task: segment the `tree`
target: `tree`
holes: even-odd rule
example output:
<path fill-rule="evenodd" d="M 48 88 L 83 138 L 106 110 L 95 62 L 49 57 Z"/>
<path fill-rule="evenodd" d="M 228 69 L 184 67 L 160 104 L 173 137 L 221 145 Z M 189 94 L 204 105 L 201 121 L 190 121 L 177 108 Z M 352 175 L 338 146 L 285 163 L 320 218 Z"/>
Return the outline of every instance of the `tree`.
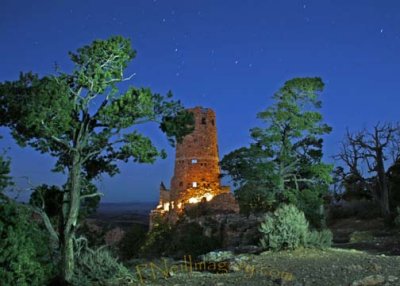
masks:
<path fill-rule="evenodd" d="M 293 203 L 306 213 L 310 219 L 322 203 L 322 195 L 327 191 L 331 178 L 330 174 L 332 166 L 322 162 L 322 148 L 323 144 L 322 135 L 330 133 L 332 128 L 322 122 L 322 116 L 317 110 L 322 106 L 318 97 L 324 85 L 320 78 L 296 78 L 286 82 L 282 88 L 273 96 L 274 103 L 265 110 L 257 114 L 257 118 L 261 119 L 265 126 L 251 129 L 251 136 L 254 142 L 248 147 L 244 147 L 234 151 L 224 157 L 220 166 L 229 174 L 238 188 L 236 192 L 242 204 L 249 202 L 247 194 L 252 193 L 253 209 L 257 204 L 263 208 L 269 208 L 274 209 L 283 202 Z"/>
<path fill-rule="evenodd" d="M 43 153 L 47 153 L 57 158 L 54 171 L 66 173 L 67 179 L 63 193 L 62 206 L 60 211 L 61 223 L 59 231 L 54 229 L 42 207 L 33 207 L 42 217 L 53 239 L 58 242 L 61 250 L 61 261 L 62 277 L 70 282 L 74 266 L 74 255 L 73 244 L 78 223 L 78 216 L 82 200 L 100 195 L 100 193 L 83 194 L 88 183 L 104 173 L 114 176 L 119 170 L 116 161 L 147 163 L 152 163 L 159 157 L 166 157 L 165 151 L 157 149 L 148 137 L 141 134 L 135 129 L 136 125 L 152 122 L 156 122 L 172 144 L 193 130 L 193 119 L 191 114 L 183 109 L 179 101 L 172 101 L 170 92 L 165 96 L 153 93 L 147 88 L 139 88 L 130 87 L 127 91 L 120 93 L 116 85 L 133 77 L 124 77 L 124 72 L 129 62 L 136 56 L 129 40 L 119 36 L 115 36 L 105 40 L 97 40 L 88 45 L 78 49 L 76 53 L 69 53 L 74 66 L 73 71 L 68 74 L 57 70 L 57 74 L 40 77 L 32 73 L 21 73 L 19 80 L 0 83 L 0 124 L 9 127 L 15 140 L 22 146 L 28 145 Z"/>
<path fill-rule="evenodd" d="M 374 126 L 372 131 L 364 130 L 352 134 L 348 131 L 341 145 L 341 152 L 335 157 L 345 164 L 346 170 L 343 177 L 349 182 L 349 177 L 363 187 L 360 188 L 369 190 L 379 205 L 382 216 L 389 218 L 390 214 L 389 195 L 390 187 L 388 175 L 389 167 L 393 166 L 400 160 L 400 126 L 396 124 L 385 123 L 381 124 L 379 123 Z M 371 177 L 367 174 L 373 174 Z"/>
<path fill-rule="evenodd" d="M 1 155 L 0 156 L 0 199 L 2 198 L 1 196 L 3 191 L 9 186 L 11 186 L 13 183 L 11 178 L 9 174 L 10 174 L 10 160 Z M 0 139 L 2 138 L 0 135 Z"/>
<path fill-rule="evenodd" d="M 9 176 L 10 170 L 10 161 L 5 158 L 2 156 L 0 156 L 0 193 L 4 191 L 6 188 L 12 184 L 11 177 Z"/>
<path fill-rule="evenodd" d="M 48 237 L 43 229 L 32 219 L 32 212 L 25 207 L 11 200 L 0 199 L 0 272 L 0 280 L 3 285 L 31 285 L 36 286 L 45 285 L 54 273 L 55 267 L 51 260 L 52 250 L 49 246 Z"/>

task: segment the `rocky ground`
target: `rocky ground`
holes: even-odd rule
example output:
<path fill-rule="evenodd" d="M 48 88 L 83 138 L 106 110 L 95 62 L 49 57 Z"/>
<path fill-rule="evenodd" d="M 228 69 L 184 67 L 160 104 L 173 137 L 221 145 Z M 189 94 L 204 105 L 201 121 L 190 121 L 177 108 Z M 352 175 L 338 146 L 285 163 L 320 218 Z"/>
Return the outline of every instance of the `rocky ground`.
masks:
<path fill-rule="evenodd" d="M 192 268 L 184 265 L 183 261 L 178 262 L 166 259 L 132 265 L 140 282 L 145 285 L 216 285 L 220 286 L 227 285 L 299 285 L 350 285 L 354 286 L 365 285 L 400 285 L 400 256 L 374 255 L 359 251 L 332 248 L 328 250 L 301 250 L 282 252 L 264 252 L 258 255 L 244 254 L 239 255 L 223 254 L 222 260 L 214 258 L 215 262 L 209 261 L 205 267 L 209 270 L 204 272 L 204 266 L 197 264 L 192 264 Z"/>
<path fill-rule="evenodd" d="M 229 285 L 291 285 L 295 286 L 318 285 L 324 286 L 335 285 L 367 286 L 376 285 L 400 285 L 400 237 L 398 232 L 385 227 L 383 220 L 379 219 L 358 220 L 354 218 L 337 220 L 329 226 L 334 234 L 334 244 L 332 248 L 327 250 L 307 249 L 279 252 L 263 252 L 259 254 L 243 254 L 235 255 L 230 252 L 214 252 L 200 259 L 207 261 L 206 265 L 192 263 L 189 267 L 188 258 L 178 261 L 167 259 L 159 259 L 155 261 L 134 261 L 130 268 L 135 272 L 140 284 L 149 285 L 216 285 L 220 286 Z"/>

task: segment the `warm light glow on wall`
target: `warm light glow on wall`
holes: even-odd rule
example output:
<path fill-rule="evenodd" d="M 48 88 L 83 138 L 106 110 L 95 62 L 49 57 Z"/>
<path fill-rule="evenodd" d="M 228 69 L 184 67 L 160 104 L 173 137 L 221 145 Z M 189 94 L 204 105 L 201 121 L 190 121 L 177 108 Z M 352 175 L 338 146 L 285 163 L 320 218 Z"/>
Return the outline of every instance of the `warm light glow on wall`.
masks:
<path fill-rule="evenodd" d="M 205 197 L 207 201 L 209 201 L 214 197 L 211 193 L 207 193 L 203 196 Z"/>
<path fill-rule="evenodd" d="M 200 202 L 200 198 L 194 197 L 191 198 L 187 201 L 192 204 L 199 203 Z"/>
<path fill-rule="evenodd" d="M 164 211 L 168 211 L 169 209 L 169 207 L 170 203 L 166 202 L 168 203 L 164 203 Z"/>
<path fill-rule="evenodd" d="M 201 202 L 205 197 L 206 201 L 210 201 L 214 196 L 210 193 L 208 193 L 204 194 L 205 195 L 199 197 L 195 197 L 189 198 L 188 202 L 191 204 L 199 203 L 200 202 Z"/>

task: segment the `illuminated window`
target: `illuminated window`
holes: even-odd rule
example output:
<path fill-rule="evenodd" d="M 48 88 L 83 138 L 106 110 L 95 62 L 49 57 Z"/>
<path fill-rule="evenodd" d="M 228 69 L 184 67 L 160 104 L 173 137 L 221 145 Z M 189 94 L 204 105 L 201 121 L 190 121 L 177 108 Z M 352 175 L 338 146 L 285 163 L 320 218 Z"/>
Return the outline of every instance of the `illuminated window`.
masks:
<path fill-rule="evenodd" d="M 191 162 L 192 164 L 196 164 L 198 162 L 197 159 L 192 159 Z"/>
<path fill-rule="evenodd" d="M 192 182 L 192 187 L 196 188 L 197 186 L 197 182 Z"/>

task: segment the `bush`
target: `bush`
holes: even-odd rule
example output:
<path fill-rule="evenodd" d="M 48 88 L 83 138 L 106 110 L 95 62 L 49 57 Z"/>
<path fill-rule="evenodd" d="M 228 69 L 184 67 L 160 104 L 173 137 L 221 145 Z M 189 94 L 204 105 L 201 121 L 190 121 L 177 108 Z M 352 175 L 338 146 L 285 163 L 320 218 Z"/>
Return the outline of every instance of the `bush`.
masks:
<path fill-rule="evenodd" d="M 172 227 L 167 222 L 158 222 L 156 227 L 153 228 L 147 235 L 145 242 L 140 250 L 140 255 L 148 258 L 151 257 L 156 257 L 164 255 L 170 256 L 176 258 L 181 258 L 185 255 L 190 255 L 193 257 L 203 254 L 220 247 L 220 240 L 216 238 L 210 237 L 203 235 L 203 229 L 199 224 L 195 223 L 179 222 Z"/>
<path fill-rule="evenodd" d="M 174 229 L 174 233 L 168 248 L 168 254 L 176 258 L 181 258 L 185 255 L 188 256 L 197 257 L 198 255 L 207 253 L 220 247 L 220 243 L 219 239 L 212 237 L 208 237 L 203 234 L 203 228 L 197 223 L 191 222 L 193 223 L 184 223 L 176 225 Z"/>
<path fill-rule="evenodd" d="M 279 208 L 271 215 L 266 215 L 265 221 L 261 225 L 259 230 L 263 236 L 260 241 L 262 247 L 266 249 L 275 250 L 282 250 L 286 249 L 291 250 L 301 247 L 323 248 L 331 246 L 332 234 L 329 230 L 322 230 L 321 232 L 309 230 L 309 224 L 305 217 L 304 213 L 296 208 L 294 205 L 284 205 Z"/>
<path fill-rule="evenodd" d="M 141 247 L 145 242 L 147 230 L 144 226 L 139 224 L 135 224 L 127 231 L 122 239 L 119 243 L 118 247 L 119 251 L 119 255 L 122 259 L 127 260 L 135 257 L 139 255 L 139 251 Z"/>
<path fill-rule="evenodd" d="M 162 217 L 154 218 L 154 225 L 151 231 L 147 233 L 145 240 L 139 251 L 139 255 L 149 258 L 152 257 L 157 257 L 161 255 L 164 255 L 169 246 L 169 244 L 172 238 L 173 233 L 172 226 L 165 221 Z"/>
<path fill-rule="evenodd" d="M 328 221 L 332 221 L 336 219 L 343 219 L 348 218 L 355 217 L 359 219 L 373 219 L 381 216 L 381 212 L 379 207 L 377 203 L 370 200 L 366 200 L 362 200 L 344 201 L 339 205 L 331 205 L 328 210 Z"/>
<path fill-rule="evenodd" d="M 308 232 L 306 243 L 306 246 L 310 248 L 320 248 L 322 249 L 331 247 L 333 236 L 331 231 L 327 229 L 323 229 L 325 230 L 319 231 L 314 230 Z"/>
<path fill-rule="evenodd" d="M 300 211 L 293 205 L 284 205 L 279 208 L 271 215 L 267 215 L 264 222 L 261 225 L 259 229 L 263 236 L 260 241 L 262 246 L 267 249 L 275 250 L 288 249 L 295 249 L 301 246 L 305 245 L 306 241 L 308 228 L 309 224 L 305 218 L 304 213 Z"/>
<path fill-rule="evenodd" d="M 81 238 L 82 244 L 77 247 L 77 251 L 75 255 L 75 266 L 72 281 L 72 285 L 87 286 L 101 286 L 134 285 L 136 280 L 134 275 L 127 268 L 117 261 L 104 246 L 94 250 L 87 247 L 86 245 L 87 241 Z"/>
<path fill-rule="evenodd" d="M 48 280 L 53 276 L 55 268 L 51 260 L 52 249 L 49 248 L 50 242 L 46 234 L 32 218 L 32 214 L 23 206 L 19 206 L 15 203 L 11 201 L 6 202 L 0 202 L 0 280 L 2 285 L 16 285 L 20 286 L 31 285 L 45 285 Z"/>

